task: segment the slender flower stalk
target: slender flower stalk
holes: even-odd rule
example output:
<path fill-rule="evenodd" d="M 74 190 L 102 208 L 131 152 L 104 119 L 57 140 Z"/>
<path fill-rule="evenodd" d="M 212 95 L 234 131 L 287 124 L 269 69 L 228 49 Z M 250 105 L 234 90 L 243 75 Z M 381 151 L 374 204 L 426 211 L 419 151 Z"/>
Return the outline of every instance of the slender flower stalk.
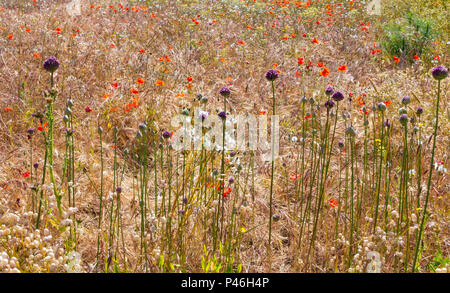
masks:
<path fill-rule="evenodd" d="M 442 66 L 438 66 L 433 69 L 432 74 L 434 78 L 438 81 L 438 86 L 436 103 L 435 116 L 435 125 L 433 135 L 433 141 L 429 171 L 427 186 L 427 190 L 425 200 L 422 217 L 419 230 L 417 236 L 413 262 L 411 268 L 411 272 L 415 272 L 419 269 L 416 266 L 418 259 L 419 252 L 424 230 L 426 218 L 427 218 L 427 211 L 429 199 L 431 185 L 431 181 L 433 170 L 437 133 L 439 121 L 439 106 L 441 91 L 441 80 L 444 80 L 448 75 L 448 69 Z"/>
<path fill-rule="evenodd" d="M 274 135 L 272 135 L 271 144 L 271 179 L 270 186 L 269 209 L 269 237 L 268 241 L 269 261 L 269 273 L 271 270 L 272 263 L 271 252 L 272 228 L 273 206 L 273 193 L 274 171 L 274 160 L 275 162 L 274 154 L 274 150 L 275 142 Z M 271 82 L 272 88 L 272 118 L 273 120 L 276 114 L 275 91 L 275 85 L 274 81 L 278 78 L 278 73 L 272 69 L 267 72 L 265 76 L 267 80 Z M 274 130 L 272 126 L 272 133 Z"/>

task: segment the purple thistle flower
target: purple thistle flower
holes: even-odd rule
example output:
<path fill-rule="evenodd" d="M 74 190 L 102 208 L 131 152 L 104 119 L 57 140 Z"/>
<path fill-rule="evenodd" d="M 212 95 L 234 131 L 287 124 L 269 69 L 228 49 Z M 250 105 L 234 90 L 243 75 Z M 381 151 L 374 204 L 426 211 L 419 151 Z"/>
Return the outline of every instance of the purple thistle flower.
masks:
<path fill-rule="evenodd" d="M 44 61 L 43 66 L 45 70 L 51 73 L 55 72 L 59 67 L 60 63 L 59 62 L 56 58 L 57 57 L 51 56 L 46 60 Z"/>
<path fill-rule="evenodd" d="M 448 69 L 445 67 L 441 65 L 438 66 L 432 69 L 432 76 L 437 80 L 441 80 L 445 79 L 448 75 Z"/>
<path fill-rule="evenodd" d="M 334 92 L 334 89 L 330 86 L 328 86 L 325 91 L 325 93 L 327 96 L 331 96 Z"/>
<path fill-rule="evenodd" d="M 403 97 L 401 103 L 402 101 L 402 104 L 406 105 L 410 103 L 411 101 L 410 97 L 409 96 L 405 96 Z"/>
<path fill-rule="evenodd" d="M 334 107 L 335 103 L 333 100 L 327 100 L 324 104 L 324 106 L 328 109 L 330 109 Z"/>
<path fill-rule="evenodd" d="M 399 119 L 400 123 L 405 126 L 408 122 L 408 118 L 407 114 L 402 114 Z"/>
<path fill-rule="evenodd" d="M 224 87 L 220 90 L 220 94 L 225 97 L 229 96 L 231 93 L 230 89 L 226 87 Z"/>
<path fill-rule="evenodd" d="M 344 99 L 344 95 L 341 92 L 337 91 L 332 95 L 332 99 L 336 101 L 337 102 L 342 101 Z"/>
<path fill-rule="evenodd" d="M 265 75 L 266 79 L 270 81 L 273 81 L 277 79 L 279 75 L 277 71 L 273 69 L 271 69 L 267 71 Z"/>
<path fill-rule="evenodd" d="M 172 135 L 173 134 L 169 131 L 165 130 L 162 134 L 163 138 L 167 139 L 171 137 Z"/>

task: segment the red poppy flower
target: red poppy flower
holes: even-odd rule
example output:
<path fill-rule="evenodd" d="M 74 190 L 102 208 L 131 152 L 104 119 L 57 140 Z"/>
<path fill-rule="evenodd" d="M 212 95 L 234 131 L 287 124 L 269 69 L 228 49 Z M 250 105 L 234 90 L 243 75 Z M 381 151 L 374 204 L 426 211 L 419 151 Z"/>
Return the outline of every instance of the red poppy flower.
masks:
<path fill-rule="evenodd" d="M 333 199 L 332 198 L 329 202 L 329 206 L 331 207 L 335 207 L 339 205 L 337 201 Z"/>
<path fill-rule="evenodd" d="M 347 70 L 347 66 L 345 65 L 341 65 L 338 67 L 338 71 L 339 71 L 343 72 Z"/>
<path fill-rule="evenodd" d="M 328 76 L 330 72 L 328 68 L 325 67 L 320 74 L 324 77 Z"/>
<path fill-rule="evenodd" d="M 22 173 L 22 176 L 25 178 L 30 177 L 31 173 L 29 171 L 25 171 L 27 172 Z"/>
<path fill-rule="evenodd" d="M 86 113 L 89 113 L 93 110 L 88 106 L 86 106 L 85 109 Z"/>

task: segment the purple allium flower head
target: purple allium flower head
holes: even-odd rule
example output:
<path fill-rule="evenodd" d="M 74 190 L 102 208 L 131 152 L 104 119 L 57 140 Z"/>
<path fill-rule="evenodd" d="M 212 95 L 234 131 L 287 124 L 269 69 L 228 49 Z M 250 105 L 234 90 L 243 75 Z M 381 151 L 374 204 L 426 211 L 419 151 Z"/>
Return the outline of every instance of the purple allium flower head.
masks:
<path fill-rule="evenodd" d="M 138 126 L 138 127 L 141 131 L 145 131 L 147 127 L 148 126 L 144 123 L 140 123 Z"/>
<path fill-rule="evenodd" d="M 405 96 L 403 97 L 401 103 L 402 101 L 402 104 L 406 105 L 410 103 L 411 100 L 409 96 Z"/>
<path fill-rule="evenodd" d="M 330 86 L 328 86 L 325 91 L 325 93 L 327 96 L 331 96 L 334 92 L 334 89 Z"/>
<path fill-rule="evenodd" d="M 35 162 L 33 165 L 33 166 L 36 170 L 39 166 L 39 163 Z"/>
<path fill-rule="evenodd" d="M 328 109 L 330 109 L 334 107 L 335 103 L 333 100 L 327 100 L 324 104 L 324 106 Z"/>
<path fill-rule="evenodd" d="M 273 217 L 273 221 L 277 222 L 278 221 L 282 218 L 281 217 L 279 214 L 274 214 Z"/>
<path fill-rule="evenodd" d="M 416 111 L 417 116 L 418 115 L 421 115 L 423 112 L 423 108 L 422 107 L 418 107 Z"/>
<path fill-rule="evenodd" d="M 45 70 L 51 73 L 52 73 L 58 69 L 60 64 L 56 57 L 52 56 L 46 60 L 44 61 L 43 66 Z"/>
<path fill-rule="evenodd" d="M 277 79 L 279 75 L 277 71 L 273 69 L 271 69 L 267 71 L 265 75 L 266 79 L 270 81 L 273 81 Z"/>
<path fill-rule="evenodd" d="M 162 134 L 163 138 L 167 139 L 171 137 L 172 135 L 173 134 L 169 131 L 165 130 Z"/>
<path fill-rule="evenodd" d="M 227 112 L 223 112 L 223 111 L 219 113 L 218 116 L 222 119 L 226 119 L 227 114 L 225 113 Z"/>
<path fill-rule="evenodd" d="M 185 214 L 185 210 L 181 209 L 181 211 L 180 209 L 178 213 L 181 215 L 184 215 Z"/>
<path fill-rule="evenodd" d="M 116 188 L 116 192 L 119 194 L 122 192 L 122 188 L 123 187 L 119 186 Z"/>
<path fill-rule="evenodd" d="M 188 198 L 184 197 L 183 199 L 183 203 L 186 204 L 188 203 Z"/>
<path fill-rule="evenodd" d="M 230 95 L 231 93 L 230 89 L 226 87 L 222 87 L 224 88 L 221 88 L 220 93 L 222 96 L 226 97 Z"/>
<path fill-rule="evenodd" d="M 341 92 L 337 91 L 333 93 L 332 98 L 334 100 L 337 102 L 342 101 L 344 98 L 344 96 Z"/>
<path fill-rule="evenodd" d="M 448 75 L 448 69 L 445 67 L 441 65 L 438 66 L 432 69 L 432 76 L 437 80 L 441 80 L 445 79 Z"/>
<path fill-rule="evenodd" d="M 199 117 L 201 121 L 204 121 L 208 116 L 209 115 L 208 112 L 202 111 L 199 112 Z"/>
<path fill-rule="evenodd" d="M 401 124 L 405 126 L 408 122 L 408 118 L 407 114 L 401 114 L 399 120 Z"/>
<path fill-rule="evenodd" d="M 230 184 L 234 183 L 234 178 L 232 177 L 230 177 L 228 181 L 229 181 Z"/>
<path fill-rule="evenodd" d="M 344 147 L 344 143 L 341 141 L 338 142 L 338 147 L 342 149 Z"/>
<path fill-rule="evenodd" d="M 29 128 L 27 131 L 27 132 L 29 135 L 33 135 L 35 133 L 35 129 L 33 128 Z"/>

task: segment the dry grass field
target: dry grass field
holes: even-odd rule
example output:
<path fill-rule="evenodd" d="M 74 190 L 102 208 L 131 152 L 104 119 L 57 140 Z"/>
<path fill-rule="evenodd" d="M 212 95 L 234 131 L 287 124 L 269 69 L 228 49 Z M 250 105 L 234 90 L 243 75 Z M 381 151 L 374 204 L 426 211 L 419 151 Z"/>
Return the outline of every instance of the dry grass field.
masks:
<path fill-rule="evenodd" d="M 30 0 L 0 0 L 0 272 L 354 272 L 450 272 L 449 142 L 448 11 L 447 1 L 383 0 L 378 11 L 368 11 L 366 1 L 324 0 L 186 0 L 118 1 L 88 0 L 72 1 Z M 274 113 L 279 116 L 279 155 L 259 149 L 240 148 L 234 143 L 237 115 L 270 119 Z M 181 139 L 201 142 L 201 148 L 176 149 L 181 133 L 175 116 L 200 125 L 200 135 L 191 131 Z M 214 128 L 219 129 L 212 150 L 201 136 Z M 275 133 L 269 122 L 268 142 L 273 151 Z M 209 128 L 205 121 L 215 121 Z M 250 127 L 247 136 L 257 129 Z"/>

